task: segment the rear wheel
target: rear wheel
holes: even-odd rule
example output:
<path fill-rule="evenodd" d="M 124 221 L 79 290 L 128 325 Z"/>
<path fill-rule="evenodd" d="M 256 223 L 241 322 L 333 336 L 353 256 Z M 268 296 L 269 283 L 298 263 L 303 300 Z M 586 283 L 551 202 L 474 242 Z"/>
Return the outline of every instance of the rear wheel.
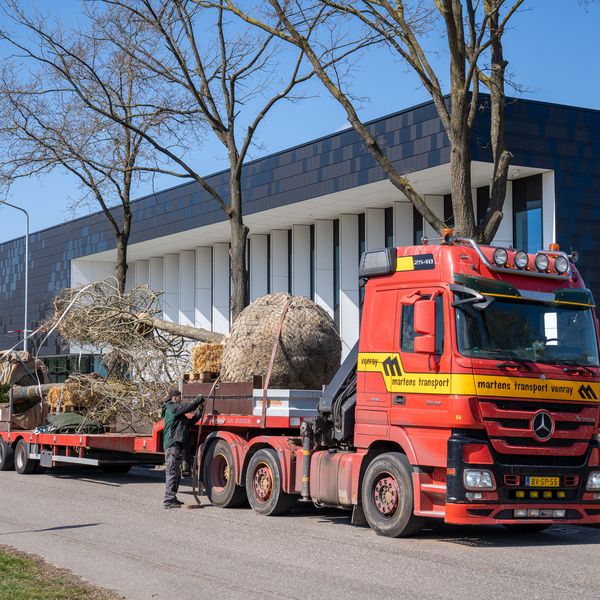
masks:
<path fill-rule="evenodd" d="M 406 456 L 400 453 L 387 453 L 379 456 L 370 463 L 365 473 L 362 490 L 362 504 L 366 519 L 372 529 L 379 535 L 390 537 L 404 537 L 416 534 L 425 524 L 427 518 L 414 515 L 414 496 L 410 464 Z"/>
<path fill-rule="evenodd" d="M 28 444 L 21 438 L 17 443 L 15 450 L 15 455 L 14 459 L 15 469 L 19 474 L 30 474 L 35 472 L 39 461 L 28 458 Z"/>
<path fill-rule="evenodd" d="M 290 512 L 296 504 L 297 496 L 283 492 L 282 485 L 281 467 L 275 451 L 269 448 L 260 450 L 251 458 L 246 475 L 246 491 L 250 505 L 257 513 L 269 516 L 282 515 Z"/>
<path fill-rule="evenodd" d="M 225 508 L 232 508 L 242 506 L 246 501 L 246 495 L 243 487 L 236 484 L 236 478 L 235 465 L 232 451 L 228 443 L 220 439 L 209 447 L 204 458 L 203 473 L 203 483 L 206 494 L 214 506 Z"/>
<path fill-rule="evenodd" d="M 4 439 L 0 438 L 0 471 L 5 471 L 14 469 L 14 451 L 12 448 Z"/>

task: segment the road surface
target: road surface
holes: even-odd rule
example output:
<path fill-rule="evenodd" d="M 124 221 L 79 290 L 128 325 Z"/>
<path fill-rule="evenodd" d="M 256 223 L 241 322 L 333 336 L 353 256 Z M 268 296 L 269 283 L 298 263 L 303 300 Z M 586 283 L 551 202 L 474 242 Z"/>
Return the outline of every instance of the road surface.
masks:
<path fill-rule="evenodd" d="M 291 516 L 267 518 L 257 515 L 249 508 L 225 510 L 207 506 L 198 510 L 165 510 L 161 507 L 165 472 L 134 467 L 128 475 L 106 475 L 91 469 L 59 468 L 42 474 L 20 475 L 15 472 L 0 472 L 0 542 L 41 556 L 57 566 L 70 568 L 93 584 L 114 590 L 131 600 L 259 600 L 388 600 L 394 598 L 429 600 L 454 600 L 458 598 L 514 600 L 598 598 L 598 551 L 600 528 L 563 525 L 525 537 L 508 533 L 501 527 L 452 527 L 434 522 L 414 539 L 391 539 L 379 537 L 368 528 L 350 525 L 349 513 L 300 505 Z M 193 503 L 190 480 L 185 480 L 179 499 Z"/>

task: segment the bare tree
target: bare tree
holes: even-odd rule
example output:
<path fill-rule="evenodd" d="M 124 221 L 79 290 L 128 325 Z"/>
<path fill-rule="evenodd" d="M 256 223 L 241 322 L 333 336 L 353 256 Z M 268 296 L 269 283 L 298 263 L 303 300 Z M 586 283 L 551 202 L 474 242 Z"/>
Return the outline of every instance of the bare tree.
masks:
<path fill-rule="evenodd" d="M 328 31 L 344 22 L 360 35 L 378 36 L 382 46 L 407 64 L 418 76 L 422 85 L 431 96 L 451 145 L 451 186 L 454 227 L 457 234 L 490 243 L 501 221 L 509 166 L 512 156 L 506 147 L 504 134 L 505 74 L 507 63 L 503 55 L 502 39 L 510 19 L 525 0 L 431 0 L 427 1 L 351 0 L 270 0 L 250 10 L 244 1 L 225 0 L 228 9 L 251 24 L 301 49 L 328 90 L 345 110 L 349 121 L 392 183 L 409 199 L 432 227 L 440 233 L 445 227 L 444 218 L 434 214 L 407 179 L 388 159 L 376 135 L 361 121 L 353 98 L 336 72 L 322 63 L 318 58 L 323 51 L 321 45 L 312 41 L 317 38 L 315 30 L 318 25 Z M 493 156 L 493 177 L 487 209 L 479 225 L 475 220 L 471 190 L 471 169 L 470 136 L 480 104 L 480 88 L 482 84 L 488 88 L 491 117 L 490 137 Z M 449 89 L 445 89 L 425 44 L 435 32 L 444 34 L 449 62 Z M 197 0 L 203 7 L 222 3 Z M 315 15 L 321 18 L 320 24 L 315 25 Z"/>
<path fill-rule="evenodd" d="M 168 99 L 176 103 L 154 74 L 133 64 L 131 54 L 138 43 L 147 42 L 143 24 L 130 22 L 122 32 L 121 45 L 117 46 L 103 36 L 103 23 L 110 15 L 89 12 L 85 25 L 69 30 L 58 22 L 52 23 L 46 14 L 24 12 L 19 1 L 11 0 L 3 4 L 2 14 L 25 34 L 24 40 L 8 30 L 0 31 L 0 38 L 10 43 L 16 51 L 0 72 L 0 145 L 3 149 L 0 170 L 1 181 L 9 187 L 15 179 L 42 175 L 56 169 L 74 175 L 79 182 L 83 195 L 73 200 L 70 207 L 74 212 L 83 206 L 100 206 L 111 226 L 117 242 L 116 276 L 121 292 L 125 291 L 127 268 L 127 250 L 133 219 L 131 203 L 133 189 L 150 171 L 158 168 L 157 153 L 144 136 L 173 135 L 174 124 L 166 111 L 155 107 Z M 118 122 L 90 108 L 90 104 L 104 107 L 120 117 Z M 86 101 L 78 94 L 78 90 L 85 90 Z"/>

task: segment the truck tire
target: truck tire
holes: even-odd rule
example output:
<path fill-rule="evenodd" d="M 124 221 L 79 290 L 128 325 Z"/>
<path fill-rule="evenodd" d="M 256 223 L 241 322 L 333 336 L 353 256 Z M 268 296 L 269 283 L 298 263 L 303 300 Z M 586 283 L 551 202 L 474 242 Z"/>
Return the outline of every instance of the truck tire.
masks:
<path fill-rule="evenodd" d="M 246 495 L 243 487 L 236 484 L 236 475 L 233 454 L 228 443 L 220 439 L 209 447 L 204 458 L 203 471 L 203 481 L 205 492 L 211 502 L 215 506 L 223 508 L 233 508 L 243 506 L 246 501 Z"/>
<path fill-rule="evenodd" d="M 15 470 L 20 474 L 30 474 L 35 472 L 39 461 L 28 458 L 28 444 L 21 438 L 16 444 L 14 460 Z"/>
<path fill-rule="evenodd" d="M 4 439 L 0 438 L 0 471 L 6 471 L 14 469 L 14 450 Z"/>
<path fill-rule="evenodd" d="M 414 515 L 414 495 L 410 464 L 404 454 L 393 452 L 389 452 L 376 457 L 368 466 L 364 476 L 362 488 L 362 502 L 364 514 L 371 528 L 379 535 L 390 537 L 404 537 L 416 534 L 425 524 L 427 518 Z"/>
<path fill-rule="evenodd" d="M 272 449 L 268 448 L 260 450 L 254 454 L 249 463 L 246 475 L 246 491 L 250 505 L 257 513 L 268 516 L 280 515 L 289 513 L 296 504 L 297 496 L 283 492 L 282 485 L 281 468 L 276 452 Z"/>

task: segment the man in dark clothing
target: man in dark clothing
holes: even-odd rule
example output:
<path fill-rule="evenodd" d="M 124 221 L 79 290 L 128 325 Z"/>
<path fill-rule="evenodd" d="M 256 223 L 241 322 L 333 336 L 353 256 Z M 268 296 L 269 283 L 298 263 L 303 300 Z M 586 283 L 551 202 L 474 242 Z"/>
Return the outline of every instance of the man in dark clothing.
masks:
<path fill-rule="evenodd" d="M 194 401 L 187 403 L 181 403 L 182 398 L 180 390 L 171 390 L 168 395 L 162 408 L 161 415 L 164 420 L 163 445 L 165 453 L 166 473 L 166 484 L 163 508 L 179 508 L 183 503 L 178 500 L 176 496 L 180 483 L 182 454 L 185 445 L 189 443 L 189 428 L 198 422 L 202 413 L 201 408 L 206 401 L 200 394 Z M 193 418 L 186 417 L 186 413 L 190 413 L 200 408 Z"/>

